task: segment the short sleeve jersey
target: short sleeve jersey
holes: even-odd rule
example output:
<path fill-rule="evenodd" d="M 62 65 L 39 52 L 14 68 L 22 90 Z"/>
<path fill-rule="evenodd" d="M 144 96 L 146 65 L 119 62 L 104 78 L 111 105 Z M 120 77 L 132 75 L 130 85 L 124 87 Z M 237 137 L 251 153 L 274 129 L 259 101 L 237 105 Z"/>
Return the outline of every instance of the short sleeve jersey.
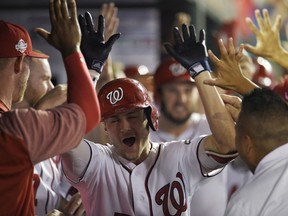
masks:
<path fill-rule="evenodd" d="M 203 178 L 197 153 L 200 141 L 204 137 L 200 137 L 193 140 L 180 141 L 165 143 L 151 143 L 151 149 L 147 158 L 141 163 L 137 165 L 117 155 L 112 145 L 101 145 L 87 142 L 91 149 L 91 159 L 83 177 L 79 183 L 74 183 L 74 186 L 80 191 L 87 215 L 180 215 L 190 215 L 189 203 L 197 185 Z"/>

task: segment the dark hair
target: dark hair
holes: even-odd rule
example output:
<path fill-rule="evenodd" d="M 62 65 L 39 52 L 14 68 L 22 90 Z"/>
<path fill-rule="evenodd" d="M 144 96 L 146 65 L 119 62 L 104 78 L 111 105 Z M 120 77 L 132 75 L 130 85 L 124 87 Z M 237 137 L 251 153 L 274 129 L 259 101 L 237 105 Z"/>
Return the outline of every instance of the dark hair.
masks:
<path fill-rule="evenodd" d="M 243 100 L 242 101 L 242 105 L 241 112 L 246 113 L 248 113 L 258 115 L 266 114 L 272 112 L 270 113 L 275 113 L 275 111 L 282 111 L 282 112 L 277 114 L 284 114 L 283 112 L 288 112 L 288 108 L 286 102 L 276 93 L 268 88 L 256 88 L 248 94 L 244 96 Z"/>
<path fill-rule="evenodd" d="M 288 106 L 286 102 L 276 93 L 270 89 L 266 88 L 257 88 L 250 92 L 249 94 L 245 95 L 242 101 L 242 105 L 237 124 L 241 125 L 242 132 L 249 134 L 249 136 L 256 140 L 262 141 L 266 141 L 271 140 L 271 142 L 278 143 L 288 142 Z"/>

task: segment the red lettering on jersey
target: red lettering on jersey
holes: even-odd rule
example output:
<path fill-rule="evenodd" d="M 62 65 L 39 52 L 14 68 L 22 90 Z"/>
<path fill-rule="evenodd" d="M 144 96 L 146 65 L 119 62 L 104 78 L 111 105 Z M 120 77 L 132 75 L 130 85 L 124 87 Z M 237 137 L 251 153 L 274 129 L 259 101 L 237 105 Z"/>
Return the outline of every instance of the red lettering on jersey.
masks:
<path fill-rule="evenodd" d="M 176 211 L 175 216 L 179 216 L 184 212 L 187 210 L 187 204 L 185 194 L 185 187 L 182 175 L 179 171 L 176 175 L 177 179 L 170 184 L 170 183 L 167 184 L 159 190 L 156 194 L 155 200 L 158 205 L 162 205 L 162 208 L 164 215 L 171 215 L 168 208 L 169 198 L 172 205 Z"/>

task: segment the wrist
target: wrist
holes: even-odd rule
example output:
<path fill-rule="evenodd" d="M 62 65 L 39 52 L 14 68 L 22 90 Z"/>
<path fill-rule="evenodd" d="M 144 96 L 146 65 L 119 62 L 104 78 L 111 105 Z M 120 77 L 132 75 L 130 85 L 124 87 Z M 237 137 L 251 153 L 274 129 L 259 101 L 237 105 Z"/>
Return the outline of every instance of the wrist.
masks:
<path fill-rule="evenodd" d="M 101 61 L 96 59 L 92 59 L 85 57 L 85 59 L 87 66 L 89 70 L 93 70 L 99 73 L 100 75 L 102 71 L 103 71 L 104 63 L 104 62 Z"/>
<path fill-rule="evenodd" d="M 201 73 L 205 71 L 209 71 L 209 72 L 211 71 L 210 66 L 207 59 L 203 59 L 205 60 L 199 61 L 190 66 L 190 68 L 188 70 L 190 74 L 190 75 L 193 79 Z"/>
<path fill-rule="evenodd" d="M 89 69 L 89 73 L 92 81 L 93 82 L 93 86 L 96 87 L 97 81 L 99 80 L 100 74 L 100 73 L 95 70 Z"/>

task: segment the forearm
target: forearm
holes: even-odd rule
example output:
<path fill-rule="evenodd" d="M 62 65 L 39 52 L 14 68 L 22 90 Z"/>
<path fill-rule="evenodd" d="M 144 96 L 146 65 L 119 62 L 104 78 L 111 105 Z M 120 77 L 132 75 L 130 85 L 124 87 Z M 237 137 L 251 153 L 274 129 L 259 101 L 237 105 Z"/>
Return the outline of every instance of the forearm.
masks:
<path fill-rule="evenodd" d="M 91 155 L 91 151 L 89 146 L 83 139 L 78 146 L 72 150 L 60 155 L 61 158 L 62 168 L 65 175 L 69 180 L 75 183 L 78 183 L 83 176 L 87 167 L 88 166 Z"/>
<path fill-rule="evenodd" d="M 98 99 L 87 68 L 83 55 L 78 52 L 76 52 L 71 55 L 65 58 L 64 61 L 68 79 L 68 83 L 67 102 L 70 103 L 75 103 L 80 106 L 85 114 L 86 118 L 86 133 L 96 126 L 100 121 L 100 115 L 101 117 Z M 86 99 L 89 98 L 89 100 Z"/>
<path fill-rule="evenodd" d="M 201 72 L 195 79 L 196 83 L 203 105 L 205 112 L 213 137 L 216 141 L 214 145 L 209 146 L 205 147 L 209 150 L 217 152 L 224 154 L 235 151 L 234 139 L 235 137 L 234 122 L 230 115 L 227 111 L 223 102 L 219 94 L 216 89 L 216 87 L 206 85 L 202 84 L 205 79 L 211 79 L 211 76 L 209 72 Z"/>

